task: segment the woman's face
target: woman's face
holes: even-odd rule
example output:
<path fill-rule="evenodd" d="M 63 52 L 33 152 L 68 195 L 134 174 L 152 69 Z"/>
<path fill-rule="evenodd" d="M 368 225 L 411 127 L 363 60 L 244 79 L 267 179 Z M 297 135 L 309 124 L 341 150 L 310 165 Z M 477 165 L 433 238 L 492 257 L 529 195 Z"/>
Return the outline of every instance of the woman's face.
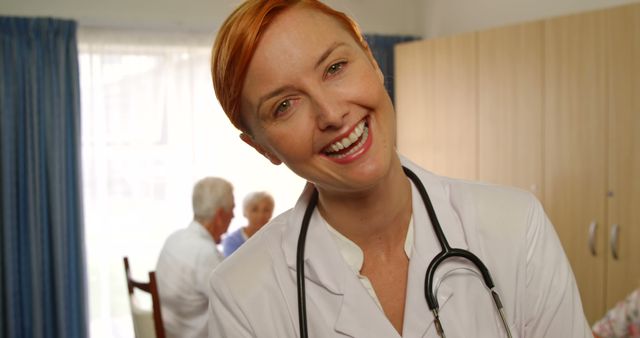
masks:
<path fill-rule="evenodd" d="M 363 191 L 372 187 L 387 174 L 394 156 L 395 120 L 392 104 L 383 84 L 383 77 L 376 64 L 337 20 L 316 10 L 298 6 L 280 13 L 265 31 L 250 63 L 242 93 L 241 106 L 242 115 L 251 130 L 251 136 L 243 135 L 243 139 L 276 164 L 283 162 L 298 175 L 314 183 L 321 191 L 350 192 Z"/>
<path fill-rule="evenodd" d="M 252 203 L 246 208 L 245 212 L 245 216 L 248 220 L 251 226 L 260 227 L 267 223 L 271 218 L 273 213 L 274 205 L 272 201 L 266 198 L 262 198 Z"/>

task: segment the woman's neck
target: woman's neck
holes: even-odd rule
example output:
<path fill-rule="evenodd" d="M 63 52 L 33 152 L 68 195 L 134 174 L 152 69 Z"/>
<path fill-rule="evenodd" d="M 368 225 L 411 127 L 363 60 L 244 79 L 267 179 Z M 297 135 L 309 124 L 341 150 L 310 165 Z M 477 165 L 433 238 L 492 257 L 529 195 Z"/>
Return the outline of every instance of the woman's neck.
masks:
<path fill-rule="evenodd" d="M 321 193 L 319 198 L 318 209 L 330 225 L 357 245 L 365 252 L 372 250 L 390 251 L 399 245 L 403 246 L 412 212 L 411 193 L 411 185 L 404 173 L 400 164 L 392 168 L 387 176 L 378 184 L 368 191 L 350 195 Z"/>

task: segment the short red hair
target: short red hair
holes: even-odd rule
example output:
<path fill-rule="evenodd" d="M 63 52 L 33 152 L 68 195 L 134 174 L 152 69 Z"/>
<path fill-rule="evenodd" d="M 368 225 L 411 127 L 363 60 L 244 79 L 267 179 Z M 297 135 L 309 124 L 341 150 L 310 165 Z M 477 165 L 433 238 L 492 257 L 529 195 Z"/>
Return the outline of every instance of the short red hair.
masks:
<path fill-rule="evenodd" d="M 248 67 L 263 32 L 278 14 L 289 8 L 300 5 L 316 9 L 338 20 L 351 34 L 367 53 L 371 54 L 357 23 L 344 13 L 337 11 L 317 0 L 247 0 L 242 4 L 225 20 L 218 33 L 213 47 L 211 59 L 211 70 L 214 89 L 217 97 L 223 109 L 234 126 L 244 132 L 249 132 L 248 128 L 240 113 L 240 99 Z"/>

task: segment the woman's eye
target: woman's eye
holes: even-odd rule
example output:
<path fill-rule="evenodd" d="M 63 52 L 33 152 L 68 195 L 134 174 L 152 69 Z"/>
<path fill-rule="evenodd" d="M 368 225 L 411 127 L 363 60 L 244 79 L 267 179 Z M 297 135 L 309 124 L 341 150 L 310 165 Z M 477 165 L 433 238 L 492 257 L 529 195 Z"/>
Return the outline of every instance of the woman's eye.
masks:
<path fill-rule="evenodd" d="M 339 63 L 335 63 L 330 66 L 329 67 L 326 72 L 328 76 L 329 75 L 332 75 L 340 71 L 344 66 L 346 62 L 337 62 Z"/>
<path fill-rule="evenodd" d="M 275 116 L 278 116 L 283 114 L 286 113 L 291 106 L 291 100 L 287 99 L 278 104 L 277 108 L 276 109 Z"/>

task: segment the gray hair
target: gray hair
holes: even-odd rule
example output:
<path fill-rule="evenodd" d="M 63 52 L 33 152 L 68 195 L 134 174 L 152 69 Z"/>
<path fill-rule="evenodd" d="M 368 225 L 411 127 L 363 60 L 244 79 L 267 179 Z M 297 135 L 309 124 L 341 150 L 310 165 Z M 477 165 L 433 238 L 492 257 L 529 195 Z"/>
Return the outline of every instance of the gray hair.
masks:
<path fill-rule="evenodd" d="M 192 202 L 194 217 L 194 219 L 202 223 L 210 220 L 215 214 L 218 209 L 222 208 L 228 211 L 233 208 L 233 186 L 227 181 L 221 178 L 213 177 L 205 177 L 197 182 L 194 186 L 192 194 Z"/>
<path fill-rule="evenodd" d="M 254 204 L 259 201 L 264 200 L 269 200 L 273 206 L 275 204 L 274 201 L 273 197 L 268 193 L 264 191 L 260 191 L 258 192 L 254 192 L 249 194 L 244 198 L 243 203 L 243 212 L 246 212 L 248 208 L 249 208 Z"/>

